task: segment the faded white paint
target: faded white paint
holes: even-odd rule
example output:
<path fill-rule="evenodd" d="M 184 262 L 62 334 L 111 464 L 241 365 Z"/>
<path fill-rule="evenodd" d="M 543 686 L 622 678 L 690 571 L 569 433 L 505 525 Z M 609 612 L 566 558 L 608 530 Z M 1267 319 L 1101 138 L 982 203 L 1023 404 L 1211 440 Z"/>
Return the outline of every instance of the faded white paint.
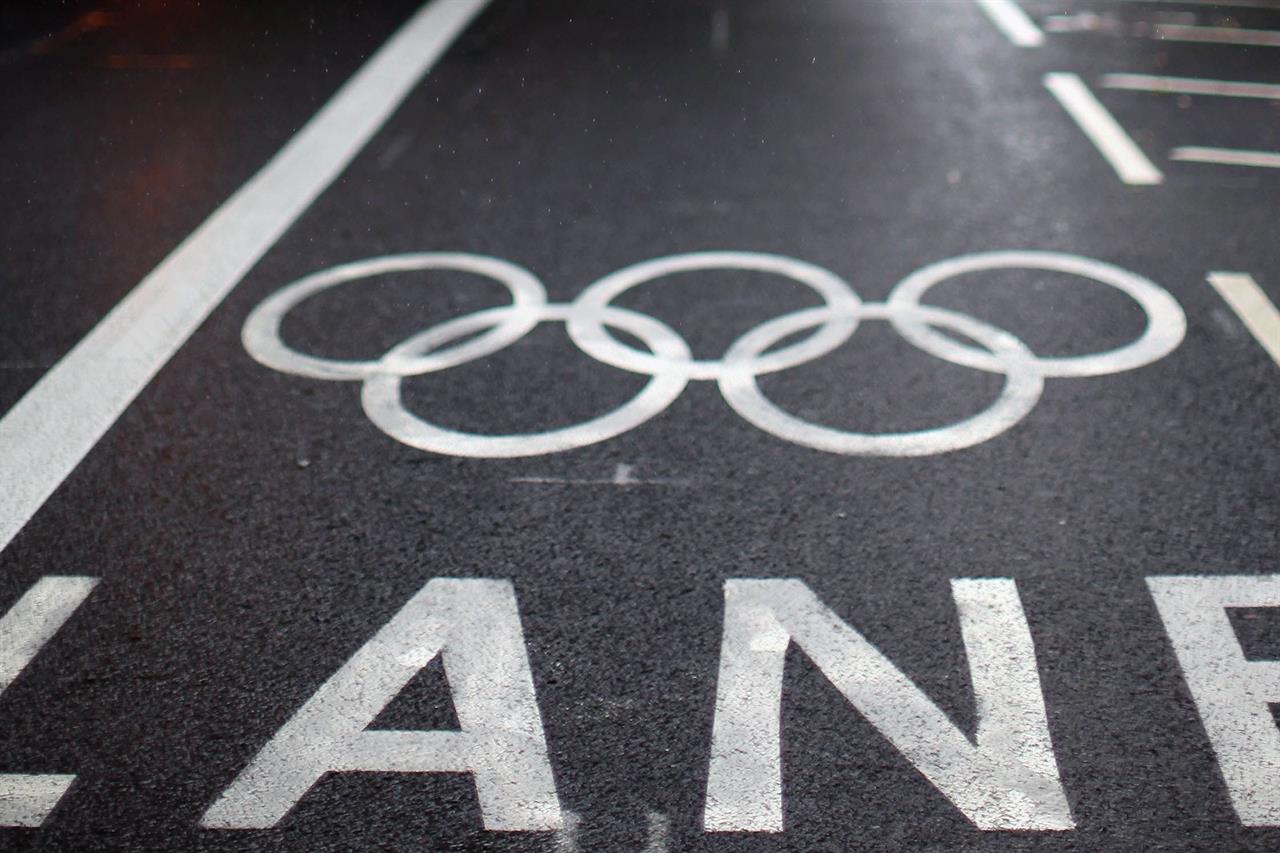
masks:
<path fill-rule="evenodd" d="M 1187 25 L 1166 23 L 1156 23 L 1152 30 L 1152 37 L 1161 40 L 1258 46 L 1280 47 L 1280 31 L 1232 27 Z"/>
<path fill-rule="evenodd" d="M 1180 146 L 1171 150 L 1169 157 L 1176 161 L 1263 168 L 1280 168 L 1280 152 L 1198 146 Z"/>
<path fill-rule="evenodd" d="M 650 811 L 647 815 L 647 826 L 646 843 L 642 853 L 667 853 L 670 848 L 670 819 L 666 814 L 656 811 Z"/>
<path fill-rule="evenodd" d="M 799 580 L 737 580 L 725 583 L 725 615 L 704 822 L 707 831 L 781 832 L 783 828 L 780 721 L 785 654 L 793 641 L 861 713 L 976 826 L 985 830 L 1067 830 L 1074 826 L 1053 753 L 1031 637 L 1013 579 L 956 579 L 952 583 L 977 706 L 978 728 L 972 741 L 914 684 L 858 632 L 829 609 Z"/>
<path fill-rule="evenodd" d="M 204 815 L 202 825 L 209 828 L 267 828 L 275 825 L 323 775 L 330 772 L 471 773 L 475 784 L 486 830 L 555 830 L 562 820 L 512 584 L 502 580 L 434 578 L 302 706 Z M 409 731 L 372 730 L 367 727 L 419 671 L 440 654 L 461 730 Z"/>
<path fill-rule="evenodd" d="M 1147 578 L 1148 585 L 1217 758 L 1232 804 L 1242 823 L 1248 826 L 1280 826 L 1280 734 L 1270 704 L 1280 702 L 1280 661 L 1247 659 L 1227 615 L 1228 608 L 1280 608 L 1280 575 L 1243 576 L 1172 576 Z"/>
<path fill-rule="evenodd" d="M 82 603 L 98 583 L 98 579 L 79 576 L 47 576 L 39 580 L 0 619 L 0 694 L 9 686 Z M 75 775 L 57 774 L 0 774 L 0 826 L 21 827 L 39 827 L 57 804 L 75 779 Z"/>

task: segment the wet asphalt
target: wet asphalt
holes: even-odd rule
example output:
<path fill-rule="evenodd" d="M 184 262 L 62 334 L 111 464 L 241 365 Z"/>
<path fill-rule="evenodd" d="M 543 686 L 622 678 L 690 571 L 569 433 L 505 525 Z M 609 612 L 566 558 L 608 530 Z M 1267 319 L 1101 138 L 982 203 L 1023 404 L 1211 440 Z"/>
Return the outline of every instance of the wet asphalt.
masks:
<path fill-rule="evenodd" d="M 1167 43 L 1135 36 L 1131 24 L 1160 14 L 1233 15 L 1243 26 L 1280 28 L 1280 11 L 1130 3 L 1026 2 L 1037 22 L 1094 9 L 1116 25 L 1049 34 L 1042 49 L 1017 49 L 969 2 L 576 3 L 494 0 L 335 182 L 260 261 L 0 556 L 0 607 L 7 607 L 43 575 L 87 574 L 103 582 L 0 699 L 0 772 L 75 772 L 78 780 L 41 829 L 0 829 L 4 849 L 646 849 L 658 814 L 670 849 L 1276 849 L 1280 833 L 1239 823 L 1144 579 L 1150 575 L 1272 573 L 1280 550 L 1280 371 L 1204 278 L 1211 269 L 1248 271 L 1280 302 L 1279 170 L 1171 162 L 1163 154 L 1180 144 L 1280 150 L 1280 102 L 1093 90 L 1166 174 L 1161 186 L 1125 186 L 1041 84 L 1045 72 L 1157 74 L 1280 83 L 1279 48 Z M 340 263 L 402 252 L 467 252 L 503 258 L 537 274 L 552 300 L 566 302 L 609 272 L 654 257 L 709 250 L 777 253 L 829 268 L 868 301 L 882 301 L 905 275 L 934 261 L 985 250 L 1050 250 L 1109 262 L 1154 280 L 1178 300 L 1188 320 L 1182 345 L 1153 364 L 1108 376 L 1048 379 L 1037 406 L 1009 431 L 968 449 L 916 458 L 835 455 L 788 442 L 744 422 L 710 382 L 692 382 L 665 412 L 625 434 L 562 454 L 475 460 L 420 451 L 385 436 L 362 412 L 358 384 L 286 376 L 252 360 L 239 337 L 248 313 L 291 280 Z M 0 408 L 9 406 L 297 130 L 416 7 L 404 1 L 365 7 L 296 3 L 105 8 L 105 17 L 7 33 L 0 80 Z M 726 578 L 799 577 L 970 734 L 977 722 L 950 578 L 1014 577 L 1034 640 L 1056 758 L 1077 828 L 1061 834 L 979 832 L 793 647 L 788 656 L 782 713 L 785 833 L 709 835 L 701 830 Z M 559 798 L 580 820 L 573 835 L 484 832 L 473 784 L 465 775 L 340 774 L 324 778 L 274 830 L 201 830 L 199 817 L 298 707 L 419 589 L 433 577 L 507 578 L 514 583 Z M 947 425 L 982 411 L 1000 395 L 1001 377 L 931 358 L 882 323 L 868 322 L 836 352 L 759 380 L 773 402 L 818 424 L 879 434 Z M 497 354 L 403 383 L 405 407 L 453 430 L 509 435 L 577 424 L 625 404 L 647 379 L 592 360 L 548 322 Z M 1122 294 L 1077 278 L 1009 271 L 942 283 L 927 300 L 1006 329 L 1039 355 L 1077 355 L 1119 347 L 1143 331 L 1143 313 Z M 291 346 L 336 358 L 373 358 L 430 324 L 504 303 L 503 289 L 476 276 L 400 274 L 309 300 L 282 327 Z M 716 271 L 663 278 L 618 300 L 677 329 L 697 358 L 714 359 L 753 326 L 818 301 L 804 288 L 765 274 Z M 457 725 L 441 668 L 420 673 L 378 718 L 377 728 L 444 729 Z M 1280 653 L 1280 614 L 1239 613 L 1240 637 L 1251 657 Z"/>

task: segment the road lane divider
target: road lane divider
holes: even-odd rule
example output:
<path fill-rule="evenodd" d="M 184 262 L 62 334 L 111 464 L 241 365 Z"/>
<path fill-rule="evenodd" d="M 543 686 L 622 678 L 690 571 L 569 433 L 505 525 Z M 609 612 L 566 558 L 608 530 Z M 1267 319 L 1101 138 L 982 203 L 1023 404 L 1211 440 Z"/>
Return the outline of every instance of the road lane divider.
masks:
<path fill-rule="evenodd" d="M 1122 73 L 1110 73 L 1101 77 L 1101 84 L 1104 88 L 1162 93 L 1280 100 L 1280 85 L 1252 82 L 1205 79 Z"/>
<path fill-rule="evenodd" d="M 979 7 L 1012 44 L 1019 47 L 1032 48 L 1041 46 L 1044 41 L 1043 32 L 1014 0 L 976 0 Z"/>
<path fill-rule="evenodd" d="M 1170 158 L 1177 161 L 1264 168 L 1280 168 L 1280 152 L 1275 152 L 1195 146 L 1184 146 L 1171 149 Z"/>
<path fill-rule="evenodd" d="M 0 419 L 0 547 L 2 551 L 228 293 L 344 169 L 489 0 L 434 0 L 417 11 L 265 166 L 229 198 L 150 273 Z"/>
<path fill-rule="evenodd" d="M 1157 185 L 1163 183 L 1164 175 L 1142 151 L 1129 135 L 1094 95 L 1078 75 L 1071 73 L 1055 72 L 1044 75 L 1044 84 L 1115 171 L 1123 183 L 1134 185 Z"/>
<path fill-rule="evenodd" d="M 1150 35 L 1156 40 L 1227 44 L 1251 46 L 1280 47 L 1280 31 L 1242 28 L 1236 27 L 1204 26 L 1165 23 L 1156 23 Z"/>

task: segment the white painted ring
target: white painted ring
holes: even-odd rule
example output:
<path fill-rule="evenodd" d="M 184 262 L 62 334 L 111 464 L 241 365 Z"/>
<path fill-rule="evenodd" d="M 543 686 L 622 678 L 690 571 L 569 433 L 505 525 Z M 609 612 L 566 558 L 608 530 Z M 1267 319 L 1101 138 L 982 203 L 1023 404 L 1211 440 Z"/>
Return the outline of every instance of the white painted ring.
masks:
<path fill-rule="evenodd" d="M 896 434 L 859 433 L 817 425 L 786 412 L 765 397 L 758 386 L 756 375 L 749 370 L 729 370 L 718 380 L 721 393 L 730 406 L 747 421 L 782 440 L 824 451 L 843 455 L 922 456 L 952 451 L 980 444 L 1006 431 L 1027 415 L 1038 402 L 1045 379 L 1035 367 L 1035 357 L 1017 337 L 984 322 L 950 310 L 930 306 L 867 302 L 855 309 L 860 319 L 904 320 L 947 328 L 980 343 L 1000 365 L 1007 379 L 998 400 L 985 411 L 950 426 Z M 733 343 L 725 360 L 729 363 L 750 364 L 751 359 L 783 337 L 827 321 L 827 308 L 814 308 L 784 316 L 757 327 Z"/>
<path fill-rule="evenodd" d="M 512 263 L 492 257 L 462 253 L 417 253 L 370 258 L 326 269 L 290 283 L 266 299 L 251 312 L 242 329 L 242 342 L 247 351 L 257 362 L 281 372 L 318 379 L 335 380 L 359 380 L 391 370 L 402 377 L 441 370 L 492 354 L 524 336 L 538 321 L 538 310 L 546 303 L 545 288 L 532 273 Z M 512 294 L 511 310 L 490 331 L 449 350 L 439 352 L 428 350 L 413 358 L 401 358 L 389 364 L 385 357 L 373 360 L 345 360 L 325 358 L 298 352 L 283 342 L 279 329 L 286 314 L 301 302 L 330 288 L 388 273 L 417 271 L 427 269 L 449 270 L 482 274 L 503 284 Z"/>
<path fill-rule="evenodd" d="M 1105 375 L 1144 366 L 1165 356 L 1180 344 L 1185 334 L 1186 320 L 1180 305 L 1167 290 L 1146 278 L 1113 265 L 1071 254 L 1037 251 L 996 251 L 959 256 L 926 266 L 904 278 L 894 289 L 887 301 L 889 305 L 915 307 L 930 288 L 949 278 L 968 273 L 999 269 L 1033 269 L 1067 273 L 1110 285 L 1134 299 L 1146 314 L 1147 323 L 1144 332 L 1131 343 L 1106 352 L 1066 357 L 1035 357 L 1035 369 L 1045 376 L 1078 377 Z M 896 329 L 909 341 L 926 352 L 953 363 L 990 372 L 1004 372 L 999 358 L 990 353 L 953 340 L 932 330 L 927 323 L 900 318 L 892 320 Z"/>
<path fill-rule="evenodd" d="M 561 452 L 594 444 L 632 430 L 665 410 L 682 392 L 688 380 L 673 373 L 656 374 L 634 398 L 609 413 L 569 427 L 535 433 L 511 435 L 485 435 L 455 431 L 428 422 L 405 408 L 400 394 L 403 375 L 394 370 L 374 371 L 363 380 L 362 405 L 369 419 L 387 435 L 410 447 L 447 455 L 476 458 L 517 458 Z M 534 317 L 534 323 L 544 320 L 564 320 L 571 312 L 567 305 L 549 305 L 540 310 L 513 306 L 496 308 L 462 317 L 415 335 L 388 352 L 383 361 L 389 365 L 406 362 L 486 326 L 503 329 L 508 314 L 517 313 L 523 318 Z M 643 314 L 612 306 L 602 309 L 603 322 L 634 335 L 650 347 L 657 357 L 678 362 L 691 356 L 686 342 L 665 324 Z"/>
<path fill-rule="evenodd" d="M 735 365 L 734 370 L 748 369 L 757 374 L 774 372 L 793 367 L 819 357 L 837 348 L 853 334 L 857 321 L 853 309 L 862 302 L 846 281 L 822 267 L 785 256 L 748 252 L 699 252 L 662 257 L 625 267 L 589 285 L 573 302 L 567 330 L 577 346 L 593 358 L 624 370 L 651 376 L 674 375 L 693 380 L 717 379 L 726 372 L 725 360 L 693 360 L 690 355 L 679 361 L 625 346 L 609 333 L 602 314 L 614 299 L 636 286 L 669 274 L 710 269 L 734 269 L 777 274 L 801 283 L 816 291 L 830 310 L 828 321 L 812 336 L 774 352 L 755 355 L 749 365 Z"/>

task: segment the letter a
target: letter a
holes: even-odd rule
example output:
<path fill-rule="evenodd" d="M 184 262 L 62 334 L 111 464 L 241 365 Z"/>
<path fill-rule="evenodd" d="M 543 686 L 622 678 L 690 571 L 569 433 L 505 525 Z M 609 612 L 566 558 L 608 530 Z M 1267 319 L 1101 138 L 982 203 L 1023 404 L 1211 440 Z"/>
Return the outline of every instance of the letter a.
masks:
<path fill-rule="evenodd" d="M 1053 753 L 1031 638 L 1012 579 L 958 579 L 952 581 L 978 712 L 976 744 L 960 731 L 939 708 L 869 642 L 824 605 L 800 580 L 728 580 L 725 585 L 725 618 L 704 821 L 707 831 L 779 832 L 783 830 L 780 720 L 785 654 L 793 641 L 844 695 L 915 767 L 981 830 L 1066 830 L 1074 826 Z"/>
<path fill-rule="evenodd" d="M 490 830 L 554 830 L 561 825 L 561 811 L 550 766 L 513 587 L 508 580 L 434 578 L 302 706 L 203 816 L 205 828 L 267 828 L 275 825 L 323 775 L 330 772 L 471 773 L 476 786 L 484 827 Z M 416 674 L 437 656 L 441 656 L 461 730 L 455 731 L 406 731 L 372 730 L 367 727 Z"/>

